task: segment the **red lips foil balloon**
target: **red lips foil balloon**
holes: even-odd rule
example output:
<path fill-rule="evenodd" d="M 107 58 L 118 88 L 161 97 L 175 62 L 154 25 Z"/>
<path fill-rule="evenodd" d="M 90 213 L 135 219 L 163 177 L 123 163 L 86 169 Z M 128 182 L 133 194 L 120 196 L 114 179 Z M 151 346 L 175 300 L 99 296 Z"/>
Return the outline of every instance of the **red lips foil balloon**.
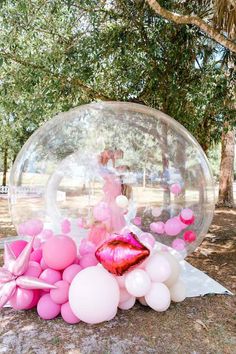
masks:
<path fill-rule="evenodd" d="M 97 250 L 95 254 L 98 260 L 109 272 L 119 276 L 123 275 L 127 271 L 131 268 L 139 264 L 145 260 L 149 256 L 150 252 L 148 248 L 141 244 L 136 235 L 132 233 L 125 235 L 118 235 L 102 244 Z"/>

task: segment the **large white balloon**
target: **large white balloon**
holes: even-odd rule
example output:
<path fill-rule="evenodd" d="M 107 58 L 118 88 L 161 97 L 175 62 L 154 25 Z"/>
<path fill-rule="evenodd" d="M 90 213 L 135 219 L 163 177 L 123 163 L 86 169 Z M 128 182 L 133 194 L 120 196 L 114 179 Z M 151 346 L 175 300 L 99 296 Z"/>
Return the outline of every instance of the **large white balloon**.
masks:
<path fill-rule="evenodd" d="M 151 286 L 151 281 L 148 275 L 144 270 L 140 269 L 135 269 L 127 274 L 125 280 L 125 285 L 127 290 L 130 295 L 137 297 L 141 297 L 147 294 Z"/>
<path fill-rule="evenodd" d="M 69 291 L 69 303 L 74 314 L 83 321 L 90 324 L 94 324 L 102 322 L 112 318 L 117 309 L 119 301 L 120 295 L 119 287 L 115 278 L 115 277 L 99 266 L 95 266 L 84 269 L 76 275 L 71 284 Z"/>
<path fill-rule="evenodd" d="M 165 284 L 161 283 L 152 283 L 151 289 L 145 297 L 145 299 L 148 305 L 149 306 L 156 311 L 160 312 L 165 311 L 167 310 L 170 305 L 171 297 L 170 299 L 170 294 L 169 290 Z"/>
<path fill-rule="evenodd" d="M 179 302 L 183 301 L 186 297 L 186 291 L 185 284 L 180 280 L 179 280 L 170 287 L 171 300 L 175 302 Z"/>

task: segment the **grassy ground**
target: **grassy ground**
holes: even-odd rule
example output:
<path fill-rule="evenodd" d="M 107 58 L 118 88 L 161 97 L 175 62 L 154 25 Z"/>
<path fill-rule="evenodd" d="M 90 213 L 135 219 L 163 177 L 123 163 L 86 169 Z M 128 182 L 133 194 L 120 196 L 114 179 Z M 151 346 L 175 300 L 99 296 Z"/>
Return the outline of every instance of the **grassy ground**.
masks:
<path fill-rule="evenodd" d="M 209 353 L 216 354 L 231 354 L 236 353 L 236 339 L 235 326 L 236 322 L 235 303 L 235 296 L 228 296 L 218 295 L 199 298 L 186 299 L 183 303 L 171 305 L 170 309 L 165 313 L 160 314 L 138 304 L 132 310 L 119 312 L 115 319 L 109 322 L 94 326 L 81 323 L 72 326 L 67 324 L 60 318 L 50 321 L 44 321 L 39 318 L 34 310 L 16 312 L 11 309 L 2 309 L 0 313 L 0 353 L 30 353 L 46 354 L 50 353 L 61 354 L 93 353 L 106 354 L 110 353 L 119 354 L 123 353 L 194 354 L 205 354 Z M 235 293 L 236 289 L 236 211 L 227 209 L 217 209 L 210 230 L 201 246 L 187 261 L 204 271 Z M 9 220 L 6 201 L 0 200 L 0 237 L 7 235 L 14 235 L 14 229 Z"/>

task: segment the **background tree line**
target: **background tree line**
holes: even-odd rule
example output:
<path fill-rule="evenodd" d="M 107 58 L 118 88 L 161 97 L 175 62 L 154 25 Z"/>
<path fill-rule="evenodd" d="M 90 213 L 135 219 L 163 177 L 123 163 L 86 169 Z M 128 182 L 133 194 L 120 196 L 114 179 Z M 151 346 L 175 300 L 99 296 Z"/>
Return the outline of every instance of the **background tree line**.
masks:
<path fill-rule="evenodd" d="M 6 171 L 12 163 L 21 147 L 35 129 L 59 111 L 65 111 L 75 106 L 97 100 L 116 100 L 136 102 L 159 109 L 178 120 L 197 138 L 207 155 L 214 158 L 220 141 L 222 148 L 219 174 L 220 188 L 218 204 L 233 207 L 233 183 L 235 130 L 235 44 L 236 6 L 233 0 L 162 1 L 148 0 L 100 0 L 49 0 L 11 0 L 0 2 L 0 140 L 3 177 L 2 184 L 6 184 Z"/>

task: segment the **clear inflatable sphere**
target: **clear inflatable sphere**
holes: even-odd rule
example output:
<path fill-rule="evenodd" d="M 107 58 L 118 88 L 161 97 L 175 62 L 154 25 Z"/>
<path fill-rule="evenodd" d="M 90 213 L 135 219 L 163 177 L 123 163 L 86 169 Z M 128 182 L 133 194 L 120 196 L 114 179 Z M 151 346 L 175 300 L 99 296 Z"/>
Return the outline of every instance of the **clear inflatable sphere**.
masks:
<path fill-rule="evenodd" d="M 123 233 L 128 230 L 138 235 L 142 234 L 142 238 L 153 236 L 163 247 L 168 246 L 180 252 L 184 256 L 194 251 L 201 242 L 211 223 L 214 209 L 214 186 L 211 171 L 204 153 L 198 143 L 186 129 L 173 119 L 161 112 L 138 104 L 115 102 L 105 102 L 84 105 L 65 113 L 61 113 L 46 123 L 35 132 L 22 148 L 13 166 L 10 178 L 10 209 L 13 222 L 20 234 L 24 233 L 21 226 L 29 220 L 40 220 L 43 224 L 43 228 L 57 234 L 66 233 L 75 239 L 87 238 L 98 245 L 111 235 Z"/>

